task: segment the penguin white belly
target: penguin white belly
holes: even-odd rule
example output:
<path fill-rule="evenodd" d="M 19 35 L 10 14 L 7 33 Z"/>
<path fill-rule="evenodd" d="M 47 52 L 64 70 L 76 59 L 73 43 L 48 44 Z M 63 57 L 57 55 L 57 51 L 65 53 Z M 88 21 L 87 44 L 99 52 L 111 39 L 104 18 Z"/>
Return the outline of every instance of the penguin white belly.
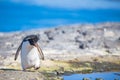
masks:
<path fill-rule="evenodd" d="M 25 69 L 33 67 L 38 68 L 36 67 L 40 67 L 40 56 L 38 51 L 36 47 L 35 46 L 31 46 L 28 41 L 24 42 L 23 43 L 21 53 L 21 60 L 22 68 Z"/>

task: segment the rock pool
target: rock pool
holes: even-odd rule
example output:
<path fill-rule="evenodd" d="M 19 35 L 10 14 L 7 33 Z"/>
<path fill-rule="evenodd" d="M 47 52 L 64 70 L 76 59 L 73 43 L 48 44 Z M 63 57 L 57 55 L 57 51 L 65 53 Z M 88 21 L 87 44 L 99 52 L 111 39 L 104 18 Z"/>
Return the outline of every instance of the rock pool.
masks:
<path fill-rule="evenodd" d="M 64 80 L 120 80 L 120 72 L 105 72 L 101 73 L 97 73 L 83 74 L 77 74 L 69 75 L 65 75 L 63 76 Z"/>

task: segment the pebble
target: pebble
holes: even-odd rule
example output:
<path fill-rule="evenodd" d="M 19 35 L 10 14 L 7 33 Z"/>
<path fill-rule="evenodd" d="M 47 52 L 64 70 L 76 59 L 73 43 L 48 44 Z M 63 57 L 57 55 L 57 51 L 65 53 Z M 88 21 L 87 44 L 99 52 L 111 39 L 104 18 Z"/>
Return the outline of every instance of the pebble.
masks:
<path fill-rule="evenodd" d="M 105 79 L 99 78 L 94 79 L 97 80 L 103 80 Z"/>
<path fill-rule="evenodd" d="M 84 78 L 81 80 L 91 80 L 88 78 Z"/>

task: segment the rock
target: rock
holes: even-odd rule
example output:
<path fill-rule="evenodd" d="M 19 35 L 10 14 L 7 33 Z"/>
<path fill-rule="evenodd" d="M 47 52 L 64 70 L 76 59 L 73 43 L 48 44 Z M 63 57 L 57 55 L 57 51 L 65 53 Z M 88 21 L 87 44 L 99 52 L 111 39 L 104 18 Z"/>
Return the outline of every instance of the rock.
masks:
<path fill-rule="evenodd" d="M 120 42 L 120 37 L 118 39 Z"/>
<path fill-rule="evenodd" d="M 0 80 L 44 80 L 45 78 L 41 73 L 37 72 L 25 72 L 21 71 L 7 70 L 7 69 L 3 71 L 5 72 L 1 73 L 0 74 Z"/>
<path fill-rule="evenodd" d="M 113 80 L 120 80 L 120 79 L 116 78 Z"/>
<path fill-rule="evenodd" d="M 81 80 L 91 80 L 88 78 L 84 78 Z"/>
<path fill-rule="evenodd" d="M 62 31 L 63 35 L 65 32 L 63 29 Z"/>
<path fill-rule="evenodd" d="M 81 42 L 79 45 L 80 50 L 81 49 L 84 49 L 88 48 L 87 44 L 85 42 Z"/>
<path fill-rule="evenodd" d="M 102 78 L 97 78 L 94 80 L 105 80 Z"/>
<path fill-rule="evenodd" d="M 104 37 L 114 37 L 115 35 L 116 34 L 112 31 L 105 31 L 104 33 Z"/>
<path fill-rule="evenodd" d="M 77 43 L 81 43 L 82 41 L 80 36 L 76 36 L 75 39 L 76 44 Z"/>
<path fill-rule="evenodd" d="M 81 34 L 84 36 L 88 35 L 87 34 L 87 32 L 82 32 Z"/>
<path fill-rule="evenodd" d="M 89 63 L 85 63 L 86 66 L 89 67 L 92 65 Z"/>
<path fill-rule="evenodd" d="M 86 46 L 84 44 L 80 44 L 79 47 L 81 49 L 85 49 Z"/>
<path fill-rule="evenodd" d="M 44 33 L 46 34 L 49 40 L 53 40 L 54 38 L 52 37 L 54 37 L 51 31 L 45 31 Z"/>

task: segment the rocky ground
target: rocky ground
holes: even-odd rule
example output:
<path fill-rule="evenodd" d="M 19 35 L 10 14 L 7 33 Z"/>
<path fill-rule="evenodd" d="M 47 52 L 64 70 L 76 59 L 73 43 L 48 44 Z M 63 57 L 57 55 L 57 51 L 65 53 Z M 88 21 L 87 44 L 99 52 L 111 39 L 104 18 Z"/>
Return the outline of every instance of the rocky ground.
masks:
<path fill-rule="evenodd" d="M 75 72 L 84 73 L 93 72 L 100 71 L 98 72 L 109 71 L 120 71 L 120 23 L 102 23 L 98 24 L 84 24 L 72 25 L 62 26 L 46 29 L 40 29 L 24 31 L 13 32 L 5 33 L 0 32 L 0 80 L 5 80 L 9 78 L 11 80 L 24 80 L 22 79 L 29 80 L 53 80 L 53 78 L 57 79 L 61 79 L 62 78 L 55 76 L 57 75 L 69 73 L 77 73 Z M 30 71 L 26 72 L 21 71 L 20 62 L 20 56 L 17 61 L 13 61 L 16 50 L 24 37 L 31 34 L 39 34 L 40 36 L 39 44 L 42 49 L 45 56 L 45 60 L 40 62 L 42 62 L 41 67 L 38 71 L 35 71 L 31 69 Z M 52 73 L 54 74 L 49 74 Z"/>

